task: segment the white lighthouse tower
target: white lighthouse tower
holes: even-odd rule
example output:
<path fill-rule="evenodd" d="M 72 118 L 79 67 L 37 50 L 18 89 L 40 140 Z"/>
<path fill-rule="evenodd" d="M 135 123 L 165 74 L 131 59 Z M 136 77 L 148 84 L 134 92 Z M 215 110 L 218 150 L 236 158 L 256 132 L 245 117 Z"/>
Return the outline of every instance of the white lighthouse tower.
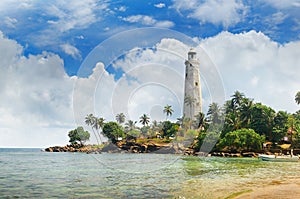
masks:
<path fill-rule="evenodd" d="M 200 63 L 196 56 L 196 51 L 192 47 L 188 53 L 188 60 L 185 61 L 185 83 L 184 100 L 183 111 L 183 115 L 185 118 L 189 118 L 194 121 L 196 115 L 200 112 L 202 112 L 202 96 L 201 91 L 200 74 L 199 69 L 200 67 Z"/>

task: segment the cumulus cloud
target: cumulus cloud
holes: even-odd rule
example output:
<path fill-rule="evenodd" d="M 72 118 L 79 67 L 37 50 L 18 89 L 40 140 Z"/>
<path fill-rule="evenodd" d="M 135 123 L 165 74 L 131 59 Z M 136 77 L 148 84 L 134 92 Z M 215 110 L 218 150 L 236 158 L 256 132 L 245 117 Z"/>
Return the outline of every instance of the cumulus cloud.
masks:
<path fill-rule="evenodd" d="M 262 33 L 260 32 L 251 31 L 239 34 L 234 34 L 227 32 L 223 32 L 216 36 L 201 41 L 201 45 L 209 55 L 214 62 L 218 67 L 222 75 L 228 99 L 235 90 L 243 92 L 248 96 L 253 98 L 278 110 L 286 110 L 294 113 L 298 108 L 294 102 L 294 98 L 295 94 L 299 88 L 298 74 L 300 74 L 299 63 L 300 65 L 300 54 L 297 48 L 300 48 L 300 42 L 293 42 L 283 45 L 278 44 Z"/>
<path fill-rule="evenodd" d="M 74 46 L 68 43 L 64 44 L 60 45 L 60 46 L 65 53 L 71 56 L 75 59 L 81 59 L 81 54 L 79 50 Z"/>
<path fill-rule="evenodd" d="M 157 3 L 159 4 L 154 4 L 155 7 L 160 8 L 164 8 L 166 5 L 163 3 Z"/>
<path fill-rule="evenodd" d="M 68 140 L 67 132 L 78 125 L 84 125 L 84 118 L 88 113 L 92 113 L 107 120 L 113 120 L 116 114 L 121 112 L 125 113 L 128 119 L 137 120 L 140 115 L 146 113 L 154 119 L 161 119 L 162 115 L 160 111 L 167 104 L 172 105 L 174 110 L 172 121 L 181 116 L 181 109 L 183 101 L 184 63 L 189 46 L 177 40 L 169 38 L 163 39 L 151 48 L 146 49 L 134 48 L 113 62 L 112 67 L 121 68 L 124 72 L 123 76 L 117 79 L 114 75 L 107 72 L 103 63 L 97 63 L 89 77 L 70 77 L 65 73 L 63 61 L 58 55 L 47 52 L 27 57 L 23 55 L 23 47 L 15 41 L 7 38 L 0 31 L 0 97 L 1 101 L 0 112 L 0 146 L 44 146 L 56 144 L 64 145 Z M 294 95 L 299 89 L 299 70 L 300 59 L 299 52 L 300 42 L 291 42 L 281 46 L 260 32 L 252 31 L 238 34 L 223 32 L 213 37 L 202 40 L 196 48 L 201 65 L 201 81 L 203 86 L 204 110 L 206 111 L 209 104 L 217 99 L 212 97 L 216 80 L 222 83 L 227 100 L 236 89 L 249 96 L 278 110 L 286 110 L 294 113 L 298 108 L 294 101 Z"/>
<path fill-rule="evenodd" d="M 50 4 L 45 10 L 48 16 L 56 17 L 58 19 L 53 21 L 52 22 L 53 28 L 54 28 L 60 32 L 65 32 L 72 29 L 77 28 L 83 28 L 87 27 L 93 23 L 96 22 L 97 18 L 95 12 L 99 7 L 96 1 L 92 0 L 84 1 L 85 2 L 76 0 L 71 3 L 68 1 L 58 1 Z M 104 4 L 100 6 L 102 7 L 100 8 L 106 8 L 108 4 Z"/>
<path fill-rule="evenodd" d="M 14 41 L 6 38 L 0 33 L 0 52 L 1 84 L 0 88 L 1 106 L 0 111 L 1 117 L 0 121 L 1 131 L 1 136 L 3 133 L 8 134 L 4 137 L 9 137 L 13 136 L 15 142 L 9 142 L 2 138 L 0 145 L 4 146 L 17 144 L 23 142 L 22 146 L 29 145 L 33 146 L 35 135 L 39 134 L 39 137 L 48 136 L 45 132 L 49 133 L 51 128 L 61 129 L 53 132 L 54 136 L 51 140 L 55 142 L 60 142 L 57 140 L 53 140 L 57 134 L 62 133 L 62 129 L 70 127 L 72 123 L 71 101 L 70 89 L 72 88 L 72 79 L 65 74 L 63 66 L 63 62 L 57 55 L 46 52 L 35 56 L 31 55 L 26 58 L 23 54 L 23 47 Z M 24 141 L 31 139 L 30 143 Z"/>
<path fill-rule="evenodd" d="M 287 1 L 277 0 L 262 0 L 266 3 L 274 7 L 279 9 L 283 9 L 297 7 L 299 8 L 300 6 L 300 1 L 298 0 L 291 0 Z"/>
<path fill-rule="evenodd" d="M 150 16 L 146 15 L 131 15 L 131 16 L 120 18 L 124 21 L 132 23 L 140 23 L 144 25 L 151 26 L 159 27 L 164 28 L 170 28 L 174 26 L 175 25 L 174 22 L 167 20 L 157 20 Z"/>
<path fill-rule="evenodd" d="M 0 96 L 1 100 L 0 113 L 0 147 L 45 147 L 51 145 L 65 145 L 68 141 L 67 132 L 79 125 L 84 125 L 84 118 L 88 113 L 92 113 L 96 114 L 100 112 L 95 111 L 93 100 L 95 95 L 95 89 L 97 85 L 106 90 L 101 93 L 109 93 L 115 84 L 113 75 L 108 74 L 102 63 L 96 64 L 91 75 L 84 78 L 80 78 L 75 76 L 71 77 L 66 74 L 64 70 L 64 62 L 58 55 L 47 52 L 35 55 L 24 56 L 23 51 L 23 47 L 15 41 L 7 38 L 0 31 Z M 104 99 L 97 101 L 102 104 L 109 104 L 108 94 L 96 99 Z M 101 109 L 101 116 L 108 117 L 111 112 L 109 106 L 106 112 Z M 97 83 L 102 76 L 103 80 L 99 86 Z M 91 141 L 94 142 L 95 138 L 91 137 Z"/>
<path fill-rule="evenodd" d="M 202 24 L 207 22 L 215 24 L 224 26 L 226 28 L 236 24 L 242 20 L 245 14 L 246 10 L 246 6 L 243 5 L 242 1 L 236 0 L 216 0 L 202 1 L 192 0 L 187 2 L 178 0 L 173 0 L 173 8 L 180 12 L 183 11 L 186 13 L 190 13 L 186 16 L 199 20 Z"/>

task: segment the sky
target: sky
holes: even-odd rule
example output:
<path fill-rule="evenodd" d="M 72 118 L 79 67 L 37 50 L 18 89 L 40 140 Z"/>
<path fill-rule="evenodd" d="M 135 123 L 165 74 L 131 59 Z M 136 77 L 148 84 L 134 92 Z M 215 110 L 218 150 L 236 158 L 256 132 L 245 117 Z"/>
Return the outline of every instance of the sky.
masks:
<path fill-rule="evenodd" d="M 222 105 L 237 90 L 258 102 L 268 105 L 277 111 L 281 110 L 293 113 L 300 109 L 294 100 L 296 92 L 300 90 L 299 82 L 300 66 L 300 0 L 195 0 L 143 1 L 75 0 L 71 1 L 63 0 L 42 1 L 32 0 L 1 0 L 0 6 L 0 147 L 46 147 L 54 145 L 65 145 L 68 141 L 67 132 L 81 125 L 90 130 L 84 123 L 84 118 L 89 112 L 99 117 L 104 117 L 107 121 L 114 120 L 116 114 L 123 112 L 127 119 L 138 120 L 139 116 L 146 113 L 154 120 L 164 120 L 165 116 L 161 111 L 166 104 L 173 106 L 174 112 L 170 120 L 175 121 L 182 113 L 184 80 L 184 62 L 191 47 L 196 49 L 200 65 L 203 101 L 203 109 L 205 113 L 210 103 L 217 102 Z"/>

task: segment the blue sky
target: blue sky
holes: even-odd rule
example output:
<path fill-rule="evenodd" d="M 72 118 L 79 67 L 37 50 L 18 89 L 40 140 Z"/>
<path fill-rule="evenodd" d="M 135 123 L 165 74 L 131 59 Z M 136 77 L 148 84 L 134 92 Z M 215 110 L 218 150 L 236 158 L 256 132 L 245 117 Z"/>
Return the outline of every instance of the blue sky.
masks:
<path fill-rule="evenodd" d="M 191 37 L 205 38 L 213 36 L 225 30 L 234 33 L 240 33 L 251 30 L 261 31 L 273 40 L 281 44 L 297 40 L 299 39 L 300 22 L 299 1 L 270 1 L 266 0 L 250 1 L 191 1 L 87 1 L 83 3 L 74 3 L 75 5 L 68 5 L 71 3 L 64 1 L 20 1 L 24 3 L 16 1 L 2 1 L 0 30 L 8 37 L 15 40 L 22 45 L 26 47 L 24 51 L 24 55 L 41 53 L 43 51 L 47 51 L 56 53 L 64 60 L 66 72 L 70 75 L 75 75 L 84 57 L 98 44 L 109 37 L 119 32 L 130 29 L 141 27 L 150 27 L 154 26 L 168 28 L 181 32 Z"/>
<path fill-rule="evenodd" d="M 124 112 L 128 119 L 137 120 L 139 115 L 146 113 L 160 119 L 165 118 L 159 110 L 166 104 L 171 104 L 175 111 L 171 119 L 175 120 L 182 115 L 182 89 L 184 69 L 184 60 L 190 47 L 196 47 L 201 64 L 200 68 L 203 87 L 203 108 L 205 112 L 212 101 L 221 101 L 229 98 L 236 89 L 248 96 L 277 110 L 284 110 L 292 113 L 300 109 L 294 102 L 294 96 L 299 89 L 300 59 L 300 0 L 197 0 L 143 1 L 75 0 L 71 1 L 61 0 L 46 1 L 28 0 L 2 0 L 0 4 L 0 97 L 2 101 L 0 108 L 0 147 L 22 146 L 26 147 L 65 144 L 67 140 L 66 132 L 78 125 L 83 125 L 84 116 L 89 113 L 104 117 L 111 121 L 117 113 Z"/>

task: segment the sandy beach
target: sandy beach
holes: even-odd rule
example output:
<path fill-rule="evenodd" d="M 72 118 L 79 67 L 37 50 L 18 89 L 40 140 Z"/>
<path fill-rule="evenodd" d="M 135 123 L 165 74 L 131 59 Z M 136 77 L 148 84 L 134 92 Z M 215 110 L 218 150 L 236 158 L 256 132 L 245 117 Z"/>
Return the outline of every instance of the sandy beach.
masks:
<path fill-rule="evenodd" d="M 252 199 L 256 198 L 263 199 L 296 199 L 300 198 L 300 181 L 295 179 L 290 179 L 292 180 L 284 181 L 275 181 L 271 183 L 272 184 L 264 187 L 258 188 L 252 191 L 249 191 L 238 196 L 234 198 L 237 199 Z"/>

